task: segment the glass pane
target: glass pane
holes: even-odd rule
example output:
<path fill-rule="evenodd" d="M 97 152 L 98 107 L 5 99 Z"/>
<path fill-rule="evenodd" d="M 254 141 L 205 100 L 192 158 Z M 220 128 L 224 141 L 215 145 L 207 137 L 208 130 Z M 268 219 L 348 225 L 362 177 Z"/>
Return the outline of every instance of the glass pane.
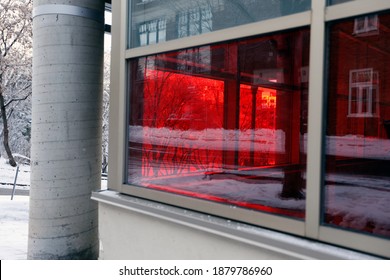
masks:
<path fill-rule="evenodd" d="M 363 87 L 361 93 L 361 113 L 365 114 L 367 113 L 371 113 L 368 111 L 369 105 L 370 104 L 368 104 L 370 100 L 368 99 L 370 98 L 369 89 L 368 87 Z"/>
<path fill-rule="evenodd" d="M 329 28 L 329 52 L 328 109 L 326 136 L 326 172 L 324 188 L 325 198 L 323 222 L 327 225 L 390 238 L 390 78 L 390 33 L 388 28 L 390 24 L 390 13 L 360 17 L 331 24 Z M 362 18 L 370 19 L 375 18 L 375 28 L 365 28 L 362 24 L 360 32 L 356 32 L 356 23 Z M 345 100 L 350 100 L 350 116 Z"/>
<path fill-rule="evenodd" d="M 348 112 L 352 115 L 356 114 L 360 111 L 358 109 L 359 107 L 359 97 L 358 99 L 359 88 L 355 87 L 353 87 L 351 88 L 350 97 L 350 112 Z"/>
<path fill-rule="evenodd" d="M 376 87 L 373 87 L 372 90 L 372 94 L 371 111 L 373 115 L 377 115 L 377 108 L 378 102 L 377 104 L 378 99 L 376 98 L 378 98 L 376 90 Z"/>
<path fill-rule="evenodd" d="M 189 0 L 129 0 L 131 18 L 128 25 L 131 27 L 128 48 L 142 46 L 143 40 L 142 35 L 139 31 L 139 27 L 149 22 L 163 20 L 166 24 L 166 35 L 164 39 L 156 40 L 150 40 L 149 44 L 190 36 L 206 33 L 213 31 L 286 15 L 309 10 L 311 2 L 310 0 L 292 0 L 288 1 L 278 0 L 269 1 L 265 0 L 199 0 L 195 1 Z"/>
<path fill-rule="evenodd" d="M 269 36 L 177 51 L 129 60 L 130 71 L 128 183 L 134 185 L 218 202 L 297 218 L 304 218 L 305 198 L 306 157 L 304 146 L 307 123 L 307 78 L 301 74 L 308 71 L 309 35 L 308 28 Z"/>
<path fill-rule="evenodd" d="M 328 5 L 333 5 L 347 2 L 353 1 L 355 0 L 328 0 L 328 4 L 329 3 Z"/>

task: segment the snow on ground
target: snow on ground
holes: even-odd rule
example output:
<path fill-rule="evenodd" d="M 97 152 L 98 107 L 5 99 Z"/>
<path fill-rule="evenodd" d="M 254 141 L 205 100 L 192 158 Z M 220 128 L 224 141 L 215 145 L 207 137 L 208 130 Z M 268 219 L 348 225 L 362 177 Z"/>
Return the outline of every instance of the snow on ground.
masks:
<path fill-rule="evenodd" d="M 239 142 L 241 151 L 250 151 L 265 152 L 269 151 L 279 153 L 285 151 L 285 134 L 282 130 L 268 129 L 263 128 L 254 130 L 234 130 L 218 129 L 188 130 L 172 129 L 164 127 L 159 128 L 136 126 L 129 126 L 129 141 L 136 143 L 142 143 L 156 145 L 165 145 L 175 147 L 206 148 L 210 150 L 235 150 L 237 145 L 237 138 Z M 364 158 L 381 159 L 390 160 L 390 139 L 381 139 L 373 137 L 366 137 L 358 135 L 346 135 L 342 136 L 326 136 L 327 155 L 333 155 Z M 304 134 L 302 139 L 303 150 L 306 154 L 307 148 L 307 134 Z"/>
<path fill-rule="evenodd" d="M 343 227 L 365 231 L 369 225 L 371 233 L 390 237 L 390 189 L 385 187 L 381 188 L 374 188 L 363 186 L 351 186 L 329 185 L 327 188 L 326 213 L 334 217 L 338 217 L 337 225 Z M 353 182 L 354 178 L 350 181 Z"/>
<path fill-rule="evenodd" d="M 6 159 L 2 157 L 0 157 L 0 188 L 5 188 L 12 189 L 13 187 L 15 177 L 17 168 L 13 167 L 6 163 Z M 29 189 L 30 181 L 30 166 L 21 164 L 20 166 L 19 164 L 19 170 L 17 178 L 17 189 Z"/>
<path fill-rule="evenodd" d="M 0 196 L 0 260 L 21 260 L 27 258 L 28 222 L 29 196 L 14 196 L 14 200 L 11 200 L 9 195 Z"/>
<path fill-rule="evenodd" d="M 253 150 L 258 151 L 262 151 L 284 152 L 285 133 L 281 130 L 267 129 L 263 128 L 254 130 L 232 130 L 220 129 L 188 130 L 172 129 L 165 127 L 159 128 L 136 126 L 129 126 L 129 142 L 142 143 L 154 145 L 166 145 L 174 147 L 180 147 L 205 148 L 212 150 L 235 150 L 238 138 L 241 151 L 248 151 Z"/>
<path fill-rule="evenodd" d="M 29 200 L 28 196 L 15 195 L 11 201 L 11 195 L 10 195 L 14 182 L 17 168 L 9 165 L 4 157 L 0 157 L 0 191 L 2 191 L 0 197 L 0 260 L 20 260 L 27 259 L 28 222 Z M 16 189 L 25 191 L 25 193 L 28 193 L 30 182 L 30 165 L 19 165 L 19 170 L 16 183 Z"/>

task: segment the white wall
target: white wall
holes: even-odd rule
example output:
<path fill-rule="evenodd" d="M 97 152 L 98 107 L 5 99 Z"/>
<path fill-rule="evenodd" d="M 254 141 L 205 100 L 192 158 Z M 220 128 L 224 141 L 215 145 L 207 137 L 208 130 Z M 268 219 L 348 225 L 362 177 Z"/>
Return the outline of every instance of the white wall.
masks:
<path fill-rule="evenodd" d="M 213 234 L 146 215 L 115 207 L 110 205 L 100 204 L 99 213 L 101 248 L 100 259 L 287 259 L 291 259 L 291 257 L 265 249 L 261 249 L 223 237 Z"/>
<path fill-rule="evenodd" d="M 213 216 L 126 195 L 120 194 L 114 191 L 107 190 L 100 192 L 93 193 L 92 199 L 99 202 L 99 233 L 101 245 L 100 259 L 135 259 L 139 260 L 154 259 L 243 259 L 270 259 L 274 260 L 283 259 L 372 259 L 372 256 L 290 235 Z"/>

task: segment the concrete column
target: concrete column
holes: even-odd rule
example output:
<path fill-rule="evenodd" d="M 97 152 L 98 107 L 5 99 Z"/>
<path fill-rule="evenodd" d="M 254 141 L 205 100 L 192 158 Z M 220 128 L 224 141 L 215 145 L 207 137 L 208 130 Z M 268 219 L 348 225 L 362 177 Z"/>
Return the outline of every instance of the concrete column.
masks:
<path fill-rule="evenodd" d="M 32 140 L 31 155 L 32 161 L 28 253 L 28 259 L 97 259 L 99 251 L 97 204 L 90 199 L 91 192 L 100 188 L 101 173 L 102 99 L 104 39 L 104 0 L 35 0 L 33 14 L 33 55 Z"/>

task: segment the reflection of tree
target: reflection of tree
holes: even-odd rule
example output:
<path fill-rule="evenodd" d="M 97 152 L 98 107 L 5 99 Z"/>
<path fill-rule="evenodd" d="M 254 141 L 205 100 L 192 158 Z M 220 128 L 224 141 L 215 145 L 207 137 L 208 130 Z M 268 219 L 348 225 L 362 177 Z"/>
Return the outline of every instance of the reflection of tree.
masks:
<path fill-rule="evenodd" d="M 302 136 L 301 134 L 303 122 L 301 117 L 303 106 L 302 102 L 303 88 L 300 90 L 280 91 L 277 100 L 277 127 L 283 127 L 286 133 L 286 150 L 290 152 L 286 156 L 280 160 L 286 160 L 287 164 L 284 168 L 284 177 L 282 182 L 283 186 L 280 196 L 286 199 L 304 199 L 304 195 L 303 190 L 305 186 L 305 181 L 303 171 L 303 167 L 306 160 L 301 147 Z M 301 69 L 303 61 L 307 60 L 308 51 L 304 51 L 308 45 L 304 44 L 308 37 L 308 32 L 306 31 L 298 31 L 289 36 L 280 37 L 276 40 L 278 53 L 276 61 L 277 67 L 285 69 L 283 73 L 283 79 L 285 83 L 292 85 L 296 84 L 297 78 L 297 71 L 285 71 L 291 66 L 297 69 Z"/>
<path fill-rule="evenodd" d="M 147 71 L 147 81 L 145 85 L 144 126 L 146 130 L 150 129 L 169 127 L 174 128 L 183 113 L 184 107 L 191 97 L 183 92 L 183 79 L 175 79 L 176 84 L 171 82 L 174 76 L 173 73 L 158 71 Z M 161 139 L 160 143 L 153 142 L 149 145 L 144 142 L 144 162 L 146 166 L 145 172 L 149 173 L 149 170 L 153 170 L 153 175 L 157 176 L 162 167 L 167 164 L 164 160 L 169 154 L 169 136 Z M 172 147 L 177 151 L 172 151 L 173 155 L 176 157 L 178 147 Z M 182 153 L 181 160 L 184 160 L 186 153 Z M 172 160 L 172 164 L 176 165 L 177 160 Z"/>
<path fill-rule="evenodd" d="M 221 126 L 215 121 L 221 122 L 222 109 L 220 105 L 222 96 L 215 81 L 208 79 L 155 70 L 147 70 L 146 75 L 147 80 L 144 87 L 144 107 L 143 118 L 144 134 L 149 136 L 144 138 L 143 151 L 143 159 L 144 175 L 150 176 L 152 171 L 153 176 L 180 174 L 186 171 L 207 169 L 209 166 L 213 166 L 218 157 L 214 152 L 200 145 L 197 138 L 207 133 L 207 128 Z"/>
<path fill-rule="evenodd" d="M 135 178 L 142 171 L 141 177 L 175 175 L 199 171 L 213 171 L 224 169 L 225 173 L 236 172 L 240 169 L 250 169 L 255 175 L 262 173 L 260 169 L 273 166 L 283 176 L 281 196 L 287 198 L 302 198 L 301 192 L 305 184 L 303 174 L 305 159 L 301 149 L 303 119 L 300 114 L 306 111 L 302 104 L 303 86 L 296 70 L 307 64 L 306 38 L 308 33 L 304 30 L 283 34 L 245 40 L 240 44 L 232 43 L 188 49 L 134 60 L 132 66 L 134 78 L 130 99 L 131 107 L 130 125 L 140 127 L 142 132 L 138 140 L 130 141 L 129 167 L 131 171 L 129 178 Z"/>
<path fill-rule="evenodd" d="M 197 3 L 197 6 L 191 8 L 184 11 L 180 11 L 178 15 L 178 37 L 184 37 L 196 35 L 210 32 L 213 30 L 212 25 L 212 8 L 210 3 Z"/>
<path fill-rule="evenodd" d="M 264 88 L 256 86 L 241 85 L 240 90 L 240 120 L 239 127 L 243 136 L 248 135 L 246 141 L 250 140 L 250 145 L 249 149 L 244 149 L 240 148 L 239 159 L 239 165 L 244 167 L 267 166 L 275 164 L 274 155 L 277 151 L 276 144 L 278 140 L 277 137 L 278 134 L 275 128 L 276 91 L 268 88 Z M 259 143 L 262 143 L 261 148 L 259 147 Z"/>

